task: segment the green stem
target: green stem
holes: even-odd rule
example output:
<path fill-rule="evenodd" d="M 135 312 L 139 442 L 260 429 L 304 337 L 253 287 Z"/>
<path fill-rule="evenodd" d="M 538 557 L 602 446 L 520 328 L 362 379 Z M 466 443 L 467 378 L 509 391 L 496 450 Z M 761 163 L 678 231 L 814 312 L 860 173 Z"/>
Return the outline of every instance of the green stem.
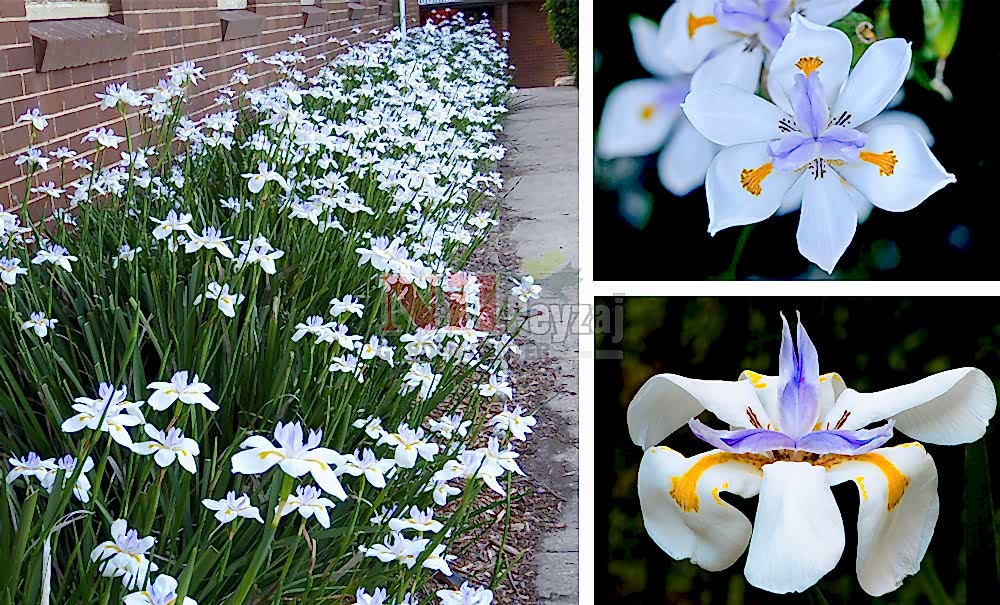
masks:
<path fill-rule="evenodd" d="M 255 555 L 250 565 L 244 574 L 237 591 L 229 601 L 227 605 L 243 605 L 250 591 L 257 579 L 258 571 L 269 553 L 281 516 L 281 511 L 284 507 L 284 503 L 292 490 L 293 480 L 291 476 L 282 474 L 280 493 L 276 494 L 272 493 L 270 500 L 270 510 L 269 517 Z M 278 475 L 273 480 L 278 482 Z"/>
<path fill-rule="evenodd" d="M 736 280 L 736 275 L 737 267 L 746 247 L 748 240 L 753 229 L 754 225 L 747 225 L 742 230 L 736 245 L 730 265 L 724 273 L 720 275 L 718 279 L 723 280 Z"/>

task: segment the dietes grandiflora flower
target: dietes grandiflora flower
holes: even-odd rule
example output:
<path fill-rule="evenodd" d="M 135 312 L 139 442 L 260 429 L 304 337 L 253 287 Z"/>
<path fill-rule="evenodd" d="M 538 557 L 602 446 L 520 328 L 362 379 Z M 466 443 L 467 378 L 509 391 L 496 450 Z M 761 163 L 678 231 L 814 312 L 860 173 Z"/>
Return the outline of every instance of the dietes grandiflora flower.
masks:
<path fill-rule="evenodd" d="M 266 472 L 276 465 L 285 473 L 296 478 L 311 475 L 322 490 L 342 500 L 346 500 L 347 496 L 337 476 L 335 467 L 343 464 L 344 458 L 341 454 L 331 449 L 320 447 L 323 434 L 321 430 L 310 430 L 305 441 L 302 426 L 297 422 L 285 424 L 278 422 L 274 434 L 277 446 L 263 436 L 250 436 L 239 447 L 244 450 L 232 456 L 232 472 L 241 474 L 258 475 Z"/>
<path fill-rule="evenodd" d="M 633 441 L 645 450 L 638 474 L 638 490 L 646 531 L 658 546 L 675 559 L 687 559 L 711 572 L 732 566 L 750 546 L 744 574 L 751 585 L 774 593 L 805 592 L 838 564 L 846 544 L 843 521 L 830 487 L 853 480 L 859 491 L 857 574 L 862 589 L 876 597 L 898 589 L 906 576 L 917 573 L 938 519 L 937 469 L 920 442 L 882 447 L 895 431 L 929 443 L 951 445 L 972 442 L 983 436 L 996 408 L 996 392 L 987 374 L 969 367 L 943 371 L 908 385 L 865 394 L 848 387 L 838 373 L 820 374 L 817 351 L 800 322 L 795 347 L 785 318 L 777 377 L 744 370 L 738 381 L 697 380 L 671 374 L 654 375 L 637 393 L 628 410 L 628 426 Z M 716 449 L 689 458 L 657 443 L 687 423 L 695 435 Z M 719 498 L 720 491 L 759 500 L 753 525 L 734 507 Z M 715 430 L 692 418 L 707 410 L 733 429 Z"/>
<path fill-rule="evenodd" d="M 791 29 L 770 65 L 767 84 L 770 101 L 727 84 L 692 92 L 683 103 L 685 115 L 704 136 L 725 147 L 711 164 L 706 182 L 711 235 L 728 227 L 758 223 L 776 213 L 780 207 L 802 200 L 797 242 L 801 255 L 831 274 L 855 235 L 859 219 L 858 207 L 868 203 L 891 212 L 909 211 L 955 179 L 936 159 L 919 132 L 899 123 L 877 123 L 868 128 L 866 124 L 881 113 L 898 93 L 911 66 L 911 44 L 897 37 L 872 43 L 852 71 L 852 44 L 845 33 L 832 28 L 815 25 L 794 14 Z"/>

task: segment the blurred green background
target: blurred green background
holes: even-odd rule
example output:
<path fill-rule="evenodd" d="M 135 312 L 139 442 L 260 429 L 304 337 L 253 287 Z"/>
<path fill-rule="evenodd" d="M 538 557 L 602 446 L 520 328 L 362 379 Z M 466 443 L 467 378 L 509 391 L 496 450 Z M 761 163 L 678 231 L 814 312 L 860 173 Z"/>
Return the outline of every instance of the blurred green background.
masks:
<path fill-rule="evenodd" d="M 997 300 L 988 298 L 730 298 L 616 298 L 596 300 L 607 321 L 598 322 L 596 376 L 598 442 L 596 551 L 599 603 L 706 605 L 829 603 L 929 604 L 996 603 L 998 594 L 994 502 L 1000 502 L 990 485 L 1000 486 L 1000 479 L 984 458 L 1000 461 L 995 418 L 984 440 L 968 446 L 926 446 L 937 464 L 941 514 L 920 573 L 905 580 L 901 589 L 875 600 L 860 589 L 855 576 L 858 493 L 851 482 L 833 488 L 844 519 L 847 542 L 840 564 L 809 594 L 779 596 L 750 587 L 743 578 L 745 555 L 726 572 L 708 573 L 686 561 L 674 561 L 654 544 L 643 528 L 635 482 L 642 451 L 630 441 L 626 424 L 626 409 L 634 394 L 650 376 L 667 371 L 698 379 L 735 380 L 743 368 L 776 375 L 781 326 L 779 311 L 792 321 L 797 310 L 819 352 L 821 372 L 839 371 L 849 386 L 860 391 L 874 391 L 905 384 L 946 369 L 975 365 L 991 376 L 996 386 L 1000 377 L 1000 318 L 996 317 Z M 711 449 L 683 427 L 664 442 L 688 457 Z M 753 520 L 757 499 L 726 498 Z M 913 441 L 898 433 L 886 446 Z"/>

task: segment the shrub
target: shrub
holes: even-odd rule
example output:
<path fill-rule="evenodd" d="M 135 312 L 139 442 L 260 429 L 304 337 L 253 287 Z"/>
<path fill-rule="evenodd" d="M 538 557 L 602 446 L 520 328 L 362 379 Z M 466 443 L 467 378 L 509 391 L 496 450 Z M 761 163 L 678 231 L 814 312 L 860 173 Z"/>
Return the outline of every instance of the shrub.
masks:
<path fill-rule="evenodd" d="M 31 224 L 27 213 L 1 212 L 3 304 L 0 310 L 0 449 L 10 462 L 0 485 L 0 603 L 188 603 L 261 603 L 293 598 L 299 603 L 427 603 L 434 597 L 427 583 L 434 573 L 449 575 L 450 543 L 476 526 L 483 511 L 509 507 L 515 445 L 535 422 L 524 409 L 506 406 L 514 398 L 505 373 L 520 321 L 506 303 L 499 309 L 501 328 L 488 333 L 494 298 L 490 282 L 462 269 L 496 222 L 495 196 L 503 181 L 492 167 L 504 153 L 496 138 L 509 93 L 506 55 L 483 24 L 430 26 L 351 48 L 331 62 L 284 51 L 266 60 L 281 77 L 266 89 L 250 89 L 241 70 L 217 100 L 229 108 L 194 122 L 182 116 L 186 93 L 205 78 L 192 62 L 174 67 L 155 89 L 141 92 L 117 84 L 100 96 L 105 110 L 141 114 L 143 134 L 98 129 L 87 136 L 99 149 L 92 164 L 65 150 L 32 150 L 19 161 L 30 174 L 51 160 L 88 171 L 77 184 L 34 183 L 46 209 L 69 202 L 43 225 Z M 412 320 L 389 295 L 416 307 L 446 301 L 452 326 L 434 329 L 432 314 Z M 439 592 L 444 602 L 487 602 L 488 589 Z M 45 116 L 26 114 L 32 129 L 45 129 Z M 530 281 L 514 290 L 525 301 L 533 294 Z M 491 585 L 507 570 L 498 562 Z"/>
<path fill-rule="evenodd" d="M 567 52 L 571 72 L 575 77 L 578 72 L 578 54 L 579 48 L 578 19 L 579 11 L 578 0 L 545 0 L 543 8 L 547 13 L 548 24 L 554 41 Z"/>

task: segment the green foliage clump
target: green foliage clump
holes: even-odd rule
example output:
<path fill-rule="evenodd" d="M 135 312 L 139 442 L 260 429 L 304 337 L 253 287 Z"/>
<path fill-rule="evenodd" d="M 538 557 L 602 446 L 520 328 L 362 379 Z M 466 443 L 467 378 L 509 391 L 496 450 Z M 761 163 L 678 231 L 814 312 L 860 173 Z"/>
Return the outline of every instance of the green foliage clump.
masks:
<path fill-rule="evenodd" d="M 544 0 L 543 10 L 547 12 L 547 19 L 553 39 L 559 46 L 567 52 L 571 72 L 575 77 L 578 71 L 579 31 L 578 17 L 579 11 L 578 0 Z"/>

